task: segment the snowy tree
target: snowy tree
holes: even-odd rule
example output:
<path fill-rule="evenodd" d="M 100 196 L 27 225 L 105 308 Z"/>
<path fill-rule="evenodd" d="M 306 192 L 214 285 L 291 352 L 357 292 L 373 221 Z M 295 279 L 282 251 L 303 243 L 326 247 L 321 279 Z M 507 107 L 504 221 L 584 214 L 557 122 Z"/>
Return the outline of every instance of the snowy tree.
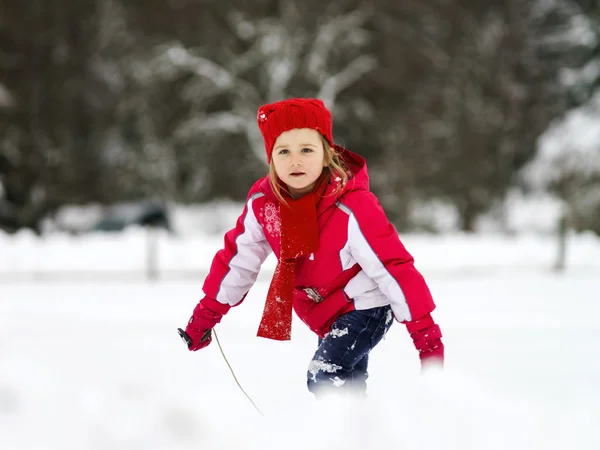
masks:
<path fill-rule="evenodd" d="M 578 229 L 591 229 L 600 234 L 600 92 L 597 92 L 586 105 L 569 111 L 564 117 L 554 123 L 539 139 L 537 157 L 525 168 L 524 175 L 529 184 L 536 189 L 551 192 L 564 201 L 565 211 L 572 226 Z"/>
<path fill-rule="evenodd" d="M 514 177 L 514 173 L 532 156 L 535 141 L 555 115 L 561 112 L 557 101 L 556 62 L 545 58 L 541 39 L 548 32 L 543 28 L 549 14 L 536 11 L 536 2 L 511 1 L 485 4 L 473 1 L 451 1 L 398 3 L 396 15 L 381 19 L 395 29 L 398 38 L 411 42 L 405 57 L 415 68 L 404 87 L 406 100 L 386 118 L 396 124 L 385 130 L 385 165 L 389 168 L 384 183 L 394 186 L 394 191 L 408 193 L 409 199 L 443 201 L 452 205 L 460 218 L 460 229 L 474 232 L 477 217 L 502 200 Z M 389 201 L 384 197 L 383 202 L 391 206 L 399 200 L 390 196 Z"/>
<path fill-rule="evenodd" d="M 525 168 L 523 175 L 528 184 L 536 190 L 549 191 L 564 202 L 565 215 L 573 227 L 580 230 L 591 229 L 600 234 L 600 5 L 596 2 L 581 0 L 561 1 L 557 0 L 557 8 L 569 19 L 564 27 L 558 30 L 546 40 L 546 45 L 551 45 L 554 51 L 562 51 L 571 50 L 566 66 L 560 71 L 560 79 L 571 109 L 563 116 L 557 119 L 540 137 L 537 144 L 537 153 L 535 159 Z"/>
<path fill-rule="evenodd" d="M 576 107 L 584 104 L 592 98 L 600 87 L 600 3 L 595 0 L 564 0 L 558 3 L 562 13 L 568 17 L 568 28 L 562 32 L 558 30 L 550 44 L 558 51 L 567 50 L 570 55 L 568 60 L 569 65 L 561 70 L 561 80 L 566 89 L 570 107 Z"/>
<path fill-rule="evenodd" d="M 112 187 L 117 197 L 149 198 L 158 197 L 168 200 L 174 200 L 177 196 L 176 180 L 177 156 L 173 145 L 162 131 L 166 122 L 161 116 L 160 120 L 154 112 L 161 101 L 155 98 L 157 91 L 164 90 L 164 86 L 160 85 L 157 75 L 148 61 L 152 56 L 144 42 L 140 40 L 128 19 L 127 12 L 122 3 L 117 0 L 104 0 L 97 16 L 99 23 L 98 47 L 96 55 L 96 68 L 99 75 L 112 85 L 114 91 L 120 93 L 120 100 L 113 119 L 107 126 L 103 141 L 103 165 L 113 171 Z"/>
<path fill-rule="evenodd" d="M 204 139 L 214 133 L 243 134 L 258 160 L 265 161 L 264 145 L 256 123 L 256 110 L 259 105 L 283 99 L 290 96 L 316 96 L 323 99 L 326 105 L 334 111 L 338 95 L 376 67 L 376 60 L 363 49 L 369 42 L 369 36 L 363 26 L 373 12 L 366 6 L 350 11 L 326 11 L 317 20 L 302 14 L 295 2 L 279 0 L 279 14 L 275 16 L 255 18 L 234 8 L 230 9 L 225 18 L 235 36 L 246 44 L 244 52 L 218 52 L 213 56 L 196 48 L 192 48 L 176 43 L 161 46 L 157 49 L 155 65 L 164 69 L 166 76 L 181 77 L 181 72 L 193 74 L 184 88 L 183 95 L 194 104 L 193 114 L 175 129 L 175 136 L 185 140 L 200 136 Z M 227 107 L 205 113 L 205 107 L 220 97 L 226 99 Z M 303 86 L 302 91 L 292 88 L 292 81 Z"/>
<path fill-rule="evenodd" d="M 244 2 L 216 3 L 210 7 L 193 2 L 182 2 L 179 9 L 160 1 L 149 1 L 139 8 L 117 1 L 104 1 L 113 4 L 105 33 L 112 49 L 127 49 L 119 61 L 119 72 L 123 77 L 122 99 L 115 122 L 107 136 L 105 156 L 112 161 L 124 191 L 161 192 L 180 201 L 206 201 L 218 196 L 243 198 L 252 180 L 265 173 L 264 144 L 255 120 L 258 105 L 293 96 L 319 96 L 335 111 L 339 96 L 376 67 L 376 60 L 369 52 L 370 36 L 365 25 L 374 13 L 372 9 L 355 0 L 336 2 L 316 9 L 317 1 L 299 2 L 280 0 L 272 2 L 258 1 L 250 6 Z"/>
<path fill-rule="evenodd" d="M 97 27 L 96 14 L 99 2 L 75 2 L 68 0 L 49 2 L 34 2 L 25 8 L 23 2 L 12 0 L 2 1 L 2 20 L 0 24 L 0 127 L 0 175 L 4 193 L 0 201 L 0 228 L 14 231 L 22 227 L 30 227 L 38 232 L 41 219 L 51 213 L 63 202 L 74 202 L 105 199 L 106 186 L 100 163 L 104 124 L 109 121 L 117 96 L 98 74 L 95 56 Z"/>
<path fill-rule="evenodd" d="M 597 81 L 597 30 L 589 27 L 597 13 L 591 0 L 508 0 L 489 4 L 475 0 L 398 1 L 394 0 L 278 0 L 180 1 L 64 0 L 27 4 L 18 0 L 5 0 L 0 25 L 0 145 L 0 228 L 36 227 L 40 220 L 63 203 L 110 202 L 156 197 L 186 202 L 200 202 L 221 198 L 243 199 L 251 182 L 265 173 L 265 155 L 255 116 L 258 105 L 293 96 L 319 96 L 333 111 L 335 141 L 368 157 L 374 188 L 397 225 L 408 227 L 410 202 L 441 200 L 454 206 L 465 230 L 472 229 L 476 216 L 501 199 L 517 170 L 533 154 L 534 142 L 552 118 L 564 112 L 565 97 L 557 95 L 557 67 L 564 67 L 560 79 L 570 88 L 569 105 L 578 106 L 590 99 Z M 583 29 L 566 40 L 564 30 Z"/>

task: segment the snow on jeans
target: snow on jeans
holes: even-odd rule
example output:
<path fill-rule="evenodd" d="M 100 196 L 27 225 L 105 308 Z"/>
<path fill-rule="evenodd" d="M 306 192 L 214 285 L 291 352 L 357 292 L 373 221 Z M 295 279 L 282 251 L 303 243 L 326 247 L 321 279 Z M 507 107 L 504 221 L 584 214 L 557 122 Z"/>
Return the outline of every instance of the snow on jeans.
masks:
<path fill-rule="evenodd" d="M 393 323 L 393 314 L 390 306 L 384 306 L 365 310 L 354 310 L 340 316 L 333 324 L 330 331 L 323 339 L 319 338 L 319 346 L 310 363 L 307 374 L 307 381 L 308 389 L 317 396 L 324 393 L 335 392 L 345 392 L 360 396 L 366 395 L 366 381 L 368 377 L 368 360 L 370 351 L 380 342 Z"/>

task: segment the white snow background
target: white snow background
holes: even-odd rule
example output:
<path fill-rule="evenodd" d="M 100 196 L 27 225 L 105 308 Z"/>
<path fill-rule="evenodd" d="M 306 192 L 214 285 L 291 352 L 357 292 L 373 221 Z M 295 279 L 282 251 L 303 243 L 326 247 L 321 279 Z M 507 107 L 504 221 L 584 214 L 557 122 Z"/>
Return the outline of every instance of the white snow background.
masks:
<path fill-rule="evenodd" d="M 595 431 L 600 418 L 600 239 L 590 235 L 571 236 L 566 273 L 551 272 L 556 246 L 552 236 L 525 233 L 512 237 L 489 234 L 409 235 L 401 237 L 429 283 L 438 305 L 434 316 L 442 327 L 447 356 L 445 372 L 420 375 L 418 357 L 403 325 L 397 324 L 371 355 L 368 401 L 360 404 L 314 400 L 305 387 L 306 368 L 316 347 L 316 338 L 295 318 L 291 342 L 273 342 L 255 337 L 275 260 L 271 256 L 245 302 L 227 315 L 217 329 L 223 348 L 243 386 L 265 415 L 260 416 L 237 387 L 215 341 L 207 349 L 189 353 L 175 331 L 184 326 L 201 294 L 202 279 L 223 237 L 217 234 L 159 235 L 157 249 L 162 278 L 153 283 L 143 280 L 146 236 L 140 229 L 120 234 L 71 237 L 57 233 L 41 240 L 25 232 L 10 237 L 0 233 L 0 450 L 74 450 L 359 449 L 512 450 L 553 449 L 600 449 L 600 435 Z"/>

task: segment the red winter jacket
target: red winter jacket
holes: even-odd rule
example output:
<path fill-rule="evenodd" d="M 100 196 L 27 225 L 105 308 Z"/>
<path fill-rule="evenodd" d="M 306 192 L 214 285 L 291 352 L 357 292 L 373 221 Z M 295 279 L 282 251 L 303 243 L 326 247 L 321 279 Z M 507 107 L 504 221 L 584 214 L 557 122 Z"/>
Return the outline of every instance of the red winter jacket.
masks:
<path fill-rule="evenodd" d="M 362 157 L 339 147 L 352 175 L 344 190 L 334 196 L 330 194 L 340 180 L 332 180 L 317 205 L 320 245 L 319 252 L 297 259 L 295 286 L 319 288 L 331 282 L 343 272 L 358 263 L 361 269 L 342 289 L 319 304 L 305 297 L 294 299 L 295 313 L 320 337 L 327 333 L 336 318 L 352 309 L 366 309 L 390 304 L 396 319 L 402 323 L 419 319 L 434 310 L 435 306 L 426 282 L 414 266 L 412 257 L 402 244 L 395 229 L 388 220 L 376 196 L 370 192 L 366 163 Z M 225 234 L 225 247 L 216 254 L 203 287 L 206 295 L 224 304 L 235 305 L 241 301 L 253 285 L 263 262 L 272 250 L 279 258 L 280 226 L 278 201 L 269 185 L 268 176 L 256 181 L 250 190 L 245 207 L 234 228 Z"/>

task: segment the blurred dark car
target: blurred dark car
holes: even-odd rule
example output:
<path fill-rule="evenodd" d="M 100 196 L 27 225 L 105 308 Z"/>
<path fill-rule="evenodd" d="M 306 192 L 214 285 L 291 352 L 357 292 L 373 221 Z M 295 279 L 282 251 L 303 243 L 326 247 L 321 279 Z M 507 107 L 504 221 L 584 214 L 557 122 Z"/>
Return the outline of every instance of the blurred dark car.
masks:
<path fill-rule="evenodd" d="M 91 231 L 115 232 L 122 231 L 131 226 L 135 226 L 150 227 L 164 229 L 170 232 L 172 231 L 171 222 L 168 210 L 164 204 L 153 202 L 142 202 L 140 203 L 120 204 L 111 206 L 106 209 L 101 217 L 93 226 Z"/>

